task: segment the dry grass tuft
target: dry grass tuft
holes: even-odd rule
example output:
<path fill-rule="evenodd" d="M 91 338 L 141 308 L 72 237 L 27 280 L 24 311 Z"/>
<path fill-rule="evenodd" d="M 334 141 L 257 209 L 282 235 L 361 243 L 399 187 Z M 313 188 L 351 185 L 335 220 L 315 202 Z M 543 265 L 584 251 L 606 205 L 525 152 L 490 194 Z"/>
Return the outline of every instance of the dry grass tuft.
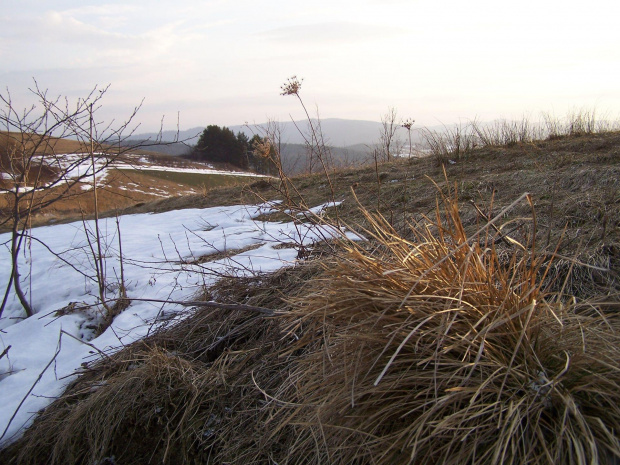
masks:
<path fill-rule="evenodd" d="M 139 464 L 152 463 L 210 463 L 211 457 L 230 458 L 231 444 L 252 443 L 261 432 L 257 420 L 261 406 L 262 397 L 244 394 L 254 391 L 251 373 L 255 371 L 263 373 L 258 378 L 270 388 L 276 388 L 269 381 L 283 382 L 277 371 L 264 364 L 273 359 L 276 325 L 273 320 L 237 312 L 202 310 L 197 312 L 189 319 L 140 343 L 135 344 L 94 366 L 71 387 L 64 396 L 45 411 L 21 441 L 11 448 L 12 463 L 27 464 L 62 464 L 107 463 Z M 240 431 L 246 431 L 245 439 L 240 440 Z"/>
<path fill-rule="evenodd" d="M 359 245 L 349 245 L 344 256 L 328 272 L 327 277 L 297 301 L 297 308 L 287 316 L 289 333 L 300 337 L 289 352 L 304 351 L 283 386 L 271 395 L 297 407 L 283 407 L 275 416 L 271 426 L 276 432 L 294 425 L 298 438 L 289 451 L 292 464 L 302 457 L 309 463 L 376 463 L 521 464 L 612 463 L 620 457 L 620 351 L 617 313 L 603 313 L 594 306 L 566 304 L 556 295 L 548 295 L 539 285 L 547 270 L 528 245 L 505 261 L 489 239 L 487 230 L 475 237 L 466 237 L 455 199 L 446 198 L 444 214 L 413 228 L 414 240 L 403 240 L 383 218 L 367 215 L 373 229 L 367 231 L 379 246 L 370 251 Z"/>

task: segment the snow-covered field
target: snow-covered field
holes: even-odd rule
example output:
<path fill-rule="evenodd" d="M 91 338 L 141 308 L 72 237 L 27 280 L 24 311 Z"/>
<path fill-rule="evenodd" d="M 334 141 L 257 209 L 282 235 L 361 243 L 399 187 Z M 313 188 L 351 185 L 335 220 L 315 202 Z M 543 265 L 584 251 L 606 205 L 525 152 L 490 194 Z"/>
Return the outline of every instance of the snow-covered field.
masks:
<path fill-rule="evenodd" d="M 98 356 L 98 351 L 109 353 L 148 334 L 164 313 L 183 313 L 184 306 L 135 301 L 100 335 L 95 337 L 93 328 L 100 319 L 100 310 L 94 304 L 99 300 L 93 259 L 82 222 L 32 229 L 32 238 L 24 246 L 19 258 L 22 285 L 37 314 L 27 319 L 16 296 L 12 292 L 0 321 L 0 352 L 7 351 L 0 361 L 0 445 L 14 441 L 33 420 L 36 412 L 58 397 L 83 364 Z M 274 248 L 283 242 L 308 245 L 340 234 L 334 229 L 308 224 L 262 222 L 254 220 L 258 215 L 271 211 L 271 205 L 240 206 L 181 210 L 156 214 L 127 215 L 120 218 L 120 225 L 125 283 L 129 299 L 189 300 L 203 285 L 211 283 L 221 274 L 268 272 L 296 263 L 296 248 Z M 106 277 L 109 297 L 115 297 L 120 275 L 119 242 L 115 218 L 100 221 L 104 238 Z M 0 283 L 5 287 L 11 275 L 10 234 L 0 234 Z M 226 251 L 230 257 L 197 265 L 191 263 L 195 257 Z M 232 252 L 253 245 L 257 248 L 236 254 Z M 84 310 L 57 312 L 62 309 L 89 307 Z M 86 222 L 86 228 L 93 232 L 94 222 Z"/>
<path fill-rule="evenodd" d="M 138 155 L 125 155 L 123 161 L 115 160 L 110 164 L 105 154 L 95 153 L 94 164 L 98 183 L 105 182 L 111 168 L 141 171 L 162 171 L 206 175 L 243 176 L 260 178 L 266 176 L 248 172 L 219 170 L 208 164 L 193 162 L 187 167 L 164 166 L 150 161 L 146 158 Z M 86 153 L 69 153 L 67 154 L 57 154 L 53 156 L 37 156 L 32 159 L 36 162 L 43 163 L 57 170 L 60 175 L 58 180 L 46 183 L 41 183 L 36 190 L 41 190 L 60 183 L 68 183 L 79 178 L 83 183 L 92 181 L 93 165 L 90 155 Z M 0 188 L 0 194 L 12 191 L 16 188 L 10 184 L 14 177 L 9 173 L 0 172 L 0 179 L 4 179 L 9 181 L 9 186 L 5 188 Z M 24 186 L 20 183 L 19 190 L 23 192 L 31 191 L 32 187 Z M 83 189 L 88 190 L 87 185 Z"/>

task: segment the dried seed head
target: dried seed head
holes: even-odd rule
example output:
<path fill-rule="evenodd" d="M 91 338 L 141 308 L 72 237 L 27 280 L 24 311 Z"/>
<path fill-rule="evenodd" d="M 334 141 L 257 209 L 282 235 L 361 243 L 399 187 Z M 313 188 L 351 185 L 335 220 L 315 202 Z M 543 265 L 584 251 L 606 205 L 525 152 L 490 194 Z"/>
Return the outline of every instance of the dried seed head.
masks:
<path fill-rule="evenodd" d="M 253 147 L 254 147 L 255 152 L 259 157 L 264 158 L 269 158 L 272 150 L 272 145 L 269 139 L 265 137 L 260 140 L 255 142 Z"/>
<path fill-rule="evenodd" d="M 407 118 L 409 119 L 404 120 L 402 124 L 400 125 L 409 131 L 415 122 L 415 120 L 411 118 Z"/>
<path fill-rule="evenodd" d="M 298 79 L 295 75 L 289 78 L 288 78 L 286 82 L 281 86 L 281 91 L 282 89 L 281 95 L 285 96 L 288 95 L 298 95 L 300 90 L 303 79 Z"/>

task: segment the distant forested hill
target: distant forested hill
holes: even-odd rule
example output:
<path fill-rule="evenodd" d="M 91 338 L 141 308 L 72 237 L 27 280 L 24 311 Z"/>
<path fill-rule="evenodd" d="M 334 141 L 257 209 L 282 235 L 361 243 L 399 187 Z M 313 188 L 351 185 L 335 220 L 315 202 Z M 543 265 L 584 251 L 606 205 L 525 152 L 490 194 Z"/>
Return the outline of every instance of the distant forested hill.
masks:
<path fill-rule="evenodd" d="M 163 154 L 175 156 L 187 155 L 191 150 L 193 146 L 180 142 L 162 142 L 158 143 L 154 141 L 154 139 L 143 138 L 138 139 L 130 138 L 122 144 L 128 147 L 138 146 L 142 149 Z"/>
<path fill-rule="evenodd" d="M 355 147 L 328 147 L 332 156 L 332 160 L 335 167 L 346 167 L 359 166 L 368 161 L 370 156 L 368 150 L 361 146 Z M 307 147 L 302 144 L 282 144 L 281 149 L 282 164 L 285 172 L 290 175 L 298 174 L 304 171 L 307 153 Z"/>

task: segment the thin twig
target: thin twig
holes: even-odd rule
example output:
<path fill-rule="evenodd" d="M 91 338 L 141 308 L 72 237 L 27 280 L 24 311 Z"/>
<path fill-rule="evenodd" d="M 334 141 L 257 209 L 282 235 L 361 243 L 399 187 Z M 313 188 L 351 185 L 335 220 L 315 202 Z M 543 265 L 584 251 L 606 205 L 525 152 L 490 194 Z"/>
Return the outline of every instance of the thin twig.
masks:
<path fill-rule="evenodd" d="M 61 330 L 61 333 L 65 334 L 79 342 L 92 348 L 102 355 L 103 356 L 109 359 L 110 359 L 109 355 L 108 355 L 104 352 L 92 344 L 82 340 L 63 330 Z"/>
<path fill-rule="evenodd" d="M 242 304 L 225 304 L 216 302 L 196 301 L 181 301 L 167 300 L 151 299 L 129 298 L 127 300 L 134 301 L 149 302 L 171 304 L 186 306 L 207 307 L 217 308 L 225 310 L 242 310 L 255 312 L 264 314 L 268 316 L 274 316 L 276 311 L 262 307 L 253 306 Z"/>
<path fill-rule="evenodd" d="M 0 355 L 0 359 L 2 359 L 6 354 L 8 358 L 8 352 L 11 348 L 13 346 L 9 345 L 4 350 Z"/>
<path fill-rule="evenodd" d="M 64 331 L 60 330 L 59 337 L 56 351 L 54 355 L 45 367 L 39 374 L 37 378 L 20 402 L 18 406 L 13 413 L 0 437 L 0 441 L 4 438 L 9 429 L 12 422 L 15 418 L 20 409 L 26 400 L 30 395 L 47 370 L 54 362 L 59 354 L 61 349 L 62 334 Z"/>

